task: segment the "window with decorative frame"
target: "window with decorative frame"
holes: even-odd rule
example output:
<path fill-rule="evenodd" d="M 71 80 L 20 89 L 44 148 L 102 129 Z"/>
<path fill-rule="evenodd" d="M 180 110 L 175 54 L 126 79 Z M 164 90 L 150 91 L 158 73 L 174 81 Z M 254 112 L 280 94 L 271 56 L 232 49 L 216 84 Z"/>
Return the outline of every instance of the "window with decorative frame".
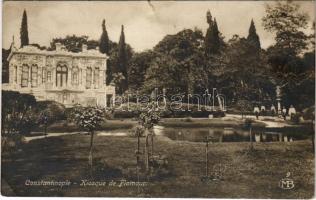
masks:
<path fill-rule="evenodd" d="M 35 64 L 33 64 L 31 68 L 31 87 L 37 87 L 38 83 L 38 66 Z"/>
<path fill-rule="evenodd" d="M 79 83 L 79 68 L 78 67 L 74 67 L 72 70 L 72 85 L 77 86 Z"/>
<path fill-rule="evenodd" d="M 100 71 L 98 67 L 96 67 L 94 71 L 94 87 L 97 88 L 99 87 L 99 77 Z"/>
<path fill-rule="evenodd" d="M 86 88 L 89 89 L 91 88 L 92 80 L 92 71 L 91 67 L 88 67 L 86 71 Z"/>
<path fill-rule="evenodd" d="M 62 87 L 67 85 L 68 75 L 68 69 L 66 64 L 64 63 L 60 63 L 57 65 L 56 72 L 56 86 L 58 87 Z"/>
<path fill-rule="evenodd" d="M 42 71 L 42 84 L 45 84 L 46 82 L 46 70 L 43 66 Z"/>
<path fill-rule="evenodd" d="M 18 69 L 16 65 L 14 67 L 14 83 L 17 83 L 17 76 L 18 72 L 17 74 Z"/>
<path fill-rule="evenodd" d="M 21 87 L 28 87 L 29 71 L 29 66 L 27 64 L 23 64 L 22 66 L 22 70 L 21 83 Z"/>
<path fill-rule="evenodd" d="M 51 82 L 52 78 L 52 73 L 49 69 L 47 72 L 47 76 L 46 80 L 48 83 Z"/>

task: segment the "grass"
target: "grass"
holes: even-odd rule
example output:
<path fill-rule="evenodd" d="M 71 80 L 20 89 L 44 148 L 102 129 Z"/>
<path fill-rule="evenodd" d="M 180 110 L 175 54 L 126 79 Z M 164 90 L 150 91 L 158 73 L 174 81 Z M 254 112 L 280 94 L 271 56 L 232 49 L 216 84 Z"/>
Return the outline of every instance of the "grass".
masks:
<path fill-rule="evenodd" d="M 120 120 L 107 120 L 97 129 L 100 130 L 107 131 L 111 130 L 124 129 L 130 129 L 137 125 L 137 121 L 129 119 L 122 119 Z M 66 121 L 60 121 L 53 124 L 47 127 L 47 132 L 61 133 L 66 132 L 76 132 L 80 131 L 80 128 L 73 123 L 69 123 L 65 120 Z M 44 127 L 42 126 L 34 130 L 34 132 L 44 132 Z"/>
<path fill-rule="evenodd" d="M 15 196 L 77 196 L 81 197 L 92 196 L 125 197 L 197 197 L 220 198 L 310 198 L 314 195 L 314 157 L 310 140 L 297 141 L 289 143 L 254 143 L 254 152 L 249 152 L 249 143 L 217 143 L 209 145 L 209 158 L 210 172 L 214 172 L 215 166 L 222 168 L 221 180 L 211 181 L 207 184 L 201 181 L 201 177 L 205 174 L 205 164 L 204 160 L 205 144 L 180 141 L 174 141 L 158 135 L 155 139 L 155 152 L 167 156 L 168 162 L 168 169 L 172 172 L 170 176 L 159 181 L 152 181 L 147 187 L 111 187 L 107 186 L 103 187 L 72 185 L 68 187 L 40 186 L 28 186 L 24 184 L 27 179 L 34 180 L 67 180 L 80 183 L 80 179 L 88 179 L 87 159 L 90 135 L 79 134 L 70 136 L 54 137 L 31 141 L 10 154 L 6 153 L 2 154 L 2 177 L 11 188 Z M 136 161 L 135 155 L 136 143 L 136 138 L 126 137 L 113 137 L 95 136 L 94 154 L 95 162 L 101 170 L 95 180 L 119 180 L 123 178 L 128 179 L 129 175 L 134 172 Z M 279 182 L 289 171 L 291 176 L 296 186 L 291 190 L 284 190 L 278 187 Z M 2 195 L 6 195 L 7 190 L 2 187 Z M 142 138 L 142 148 L 144 143 L 144 138 Z"/>
<path fill-rule="evenodd" d="M 229 120 L 230 119 L 223 120 L 220 118 L 209 119 L 207 118 L 202 119 L 202 118 L 197 119 L 193 118 L 163 118 L 159 124 L 166 127 L 182 127 L 186 128 L 207 127 L 236 127 L 240 128 L 244 126 L 244 121 L 235 119 Z M 137 121 L 132 119 L 117 119 L 113 120 L 107 120 L 97 129 L 100 130 L 105 131 L 121 129 L 131 129 L 137 125 Z M 47 127 L 47 132 L 61 133 L 66 132 L 77 132 L 81 130 L 73 123 L 69 123 L 66 121 L 59 121 Z M 265 124 L 260 122 L 254 122 L 253 125 L 254 128 L 264 128 Z M 42 126 L 33 131 L 35 132 L 44 132 L 44 127 Z"/>

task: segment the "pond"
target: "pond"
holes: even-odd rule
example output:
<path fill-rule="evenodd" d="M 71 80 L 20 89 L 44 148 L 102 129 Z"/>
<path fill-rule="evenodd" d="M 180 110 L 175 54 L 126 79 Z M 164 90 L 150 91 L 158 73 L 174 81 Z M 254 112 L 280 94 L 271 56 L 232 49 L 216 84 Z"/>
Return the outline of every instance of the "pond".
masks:
<path fill-rule="evenodd" d="M 154 129 L 155 135 L 159 136 L 166 137 L 172 140 L 182 141 L 199 142 L 204 142 L 207 136 L 213 142 L 250 142 L 249 130 L 238 128 L 211 127 L 197 127 L 193 128 L 185 127 L 171 127 L 155 126 Z M 284 142 L 289 142 L 298 140 L 309 139 L 311 136 L 311 130 L 305 128 L 297 127 L 289 127 L 276 130 L 270 128 L 266 128 L 260 131 L 256 130 L 252 130 L 252 140 L 256 142 L 275 142 L 279 141 Z M 98 131 L 95 133 L 99 136 L 111 136 L 124 137 L 129 136 L 130 129 L 122 129 L 114 131 Z M 46 135 L 41 135 L 31 136 L 25 137 L 25 141 L 28 142 L 32 140 L 45 138 L 50 137 L 66 135 L 71 134 L 88 134 L 81 132 L 70 132 L 68 133 L 50 133 Z"/>
<path fill-rule="evenodd" d="M 173 140 L 184 141 L 196 142 L 200 142 L 205 141 L 206 137 L 208 136 L 212 142 L 245 142 L 250 141 L 249 130 L 238 129 L 232 128 L 210 128 L 206 127 L 200 128 L 181 128 L 171 127 L 173 128 L 155 127 L 155 133 L 159 135 L 165 136 Z M 260 131 L 252 131 L 252 137 L 253 141 L 258 142 L 273 142 L 280 141 L 289 142 L 297 140 L 307 139 L 309 138 L 308 134 L 304 131 L 293 130 L 289 129 L 282 131 L 274 131 L 267 129 Z"/>

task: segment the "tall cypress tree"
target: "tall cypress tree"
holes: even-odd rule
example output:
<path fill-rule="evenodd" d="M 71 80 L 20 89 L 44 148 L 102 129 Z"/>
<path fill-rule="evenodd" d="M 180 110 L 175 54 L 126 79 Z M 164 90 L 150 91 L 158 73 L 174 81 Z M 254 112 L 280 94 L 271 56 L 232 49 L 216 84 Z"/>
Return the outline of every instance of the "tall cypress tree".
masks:
<path fill-rule="evenodd" d="M 118 68 L 119 72 L 121 72 L 125 78 L 122 82 L 121 86 L 120 87 L 120 91 L 123 92 L 127 89 L 127 61 L 126 46 L 125 41 L 124 26 L 122 25 L 121 29 L 121 33 L 119 42 L 118 47 Z"/>
<path fill-rule="evenodd" d="M 217 23 L 215 17 L 213 21 L 210 11 L 208 11 L 207 14 L 207 23 L 209 24 L 209 28 L 207 30 L 205 38 L 205 54 L 209 56 L 210 55 L 219 53 L 220 46 L 221 44 L 220 33 L 218 29 Z"/>
<path fill-rule="evenodd" d="M 214 22 L 213 24 L 211 38 L 212 46 L 211 53 L 215 54 L 218 53 L 219 53 L 220 45 L 221 44 L 220 39 L 220 33 L 218 29 L 216 18 L 214 18 Z"/>
<path fill-rule="evenodd" d="M 22 47 L 29 44 L 28 32 L 27 19 L 27 15 L 25 10 L 24 10 L 22 19 L 20 32 L 21 46 Z"/>
<path fill-rule="evenodd" d="M 210 55 L 216 54 L 220 52 L 219 51 L 221 44 L 220 33 L 218 29 L 217 23 L 215 17 L 213 22 L 213 20 L 212 20 L 206 34 L 205 39 L 205 54 L 209 56 Z M 209 17 L 208 20 L 209 22 Z"/>
<path fill-rule="evenodd" d="M 211 27 L 213 22 L 211 13 L 208 9 L 206 17 L 207 18 L 207 22 L 209 25 L 209 27 Z"/>
<path fill-rule="evenodd" d="M 210 47 L 211 49 L 210 45 L 211 41 L 210 40 L 211 31 L 213 24 L 213 22 L 211 14 L 209 10 L 208 9 L 206 16 L 207 22 L 209 25 L 209 26 L 206 33 L 205 40 L 205 54 L 208 55 L 210 54 Z"/>
<path fill-rule="evenodd" d="M 254 49 L 255 51 L 259 51 L 261 48 L 259 36 L 257 35 L 255 25 L 253 20 L 251 20 L 250 28 L 249 29 L 249 33 L 247 39 L 250 44 Z"/>
<path fill-rule="evenodd" d="M 109 52 L 109 39 L 105 24 L 105 20 L 103 20 L 102 25 L 102 34 L 100 39 L 99 48 L 99 49 L 101 53 L 105 53 L 108 54 Z"/>

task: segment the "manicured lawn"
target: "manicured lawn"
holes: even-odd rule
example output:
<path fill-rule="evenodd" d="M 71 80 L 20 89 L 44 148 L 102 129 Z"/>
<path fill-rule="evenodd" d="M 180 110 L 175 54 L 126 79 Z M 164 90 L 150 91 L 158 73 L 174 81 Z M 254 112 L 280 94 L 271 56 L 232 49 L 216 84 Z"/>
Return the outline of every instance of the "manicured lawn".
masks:
<path fill-rule="evenodd" d="M 313 197 L 314 179 L 314 157 L 310 140 L 287 143 L 256 143 L 254 153 L 248 153 L 249 143 L 222 143 L 210 144 L 209 153 L 210 172 L 214 172 L 215 166 L 221 169 L 221 180 L 210 181 L 208 184 L 200 181 L 205 172 L 205 144 L 197 143 L 173 141 L 161 136 L 155 137 L 155 152 L 167 156 L 170 175 L 160 180 L 150 181 L 150 185 L 138 188 L 134 186 L 119 187 L 101 186 L 80 186 L 81 180 L 90 178 L 87 162 L 89 139 L 89 135 L 78 134 L 72 135 L 35 140 L 23 145 L 10 155 L 6 153 L 2 154 L 2 177 L 17 196 L 102 196 L 133 197 L 137 196 L 148 197 L 195 197 L 240 198 L 309 198 Z M 95 136 L 94 156 L 96 165 L 102 168 L 93 180 L 118 180 L 125 179 L 129 180 L 129 176 L 134 176 L 136 160 L 135 158 L 136 138 L 126 137 L 113 137 Z M 78 183 L 70 186 L 59 187 L 55 186 L 26 186 L 25 181 L 29 179 L 34 181 L 39 180 L 69 181 Z M 289 171 L 296 187 L 290 190 L 285 190 L 278 187 L 279 182 Z M 9 191 L 3 185 L 2 194 L 7 195 Z M 143 176 L 141 181 L 146 181 Z"/>
<path fill-rule="evenodd" d="M 103 123 L 100 125 L 102 126 L 97 129 L 99 130 L 110 131 L 108 130 L 126 129 L 130 129 L 137 125 L 137 121 L 136 120 L 128 119 L 120 119 L 122 120 L 117 119 L 115 120 L 107 120 Z M 80 128 L 73 123 L 70 123 L 65 120 L 64 121 L 60 121 L 50 125 L 47 128 L 47 132 L 61 133 L 66 132 L 75 132 L 80 131 Z M 38 128 L 33 132 L 44 132 L 44 127 L 42 126 Z"/>

